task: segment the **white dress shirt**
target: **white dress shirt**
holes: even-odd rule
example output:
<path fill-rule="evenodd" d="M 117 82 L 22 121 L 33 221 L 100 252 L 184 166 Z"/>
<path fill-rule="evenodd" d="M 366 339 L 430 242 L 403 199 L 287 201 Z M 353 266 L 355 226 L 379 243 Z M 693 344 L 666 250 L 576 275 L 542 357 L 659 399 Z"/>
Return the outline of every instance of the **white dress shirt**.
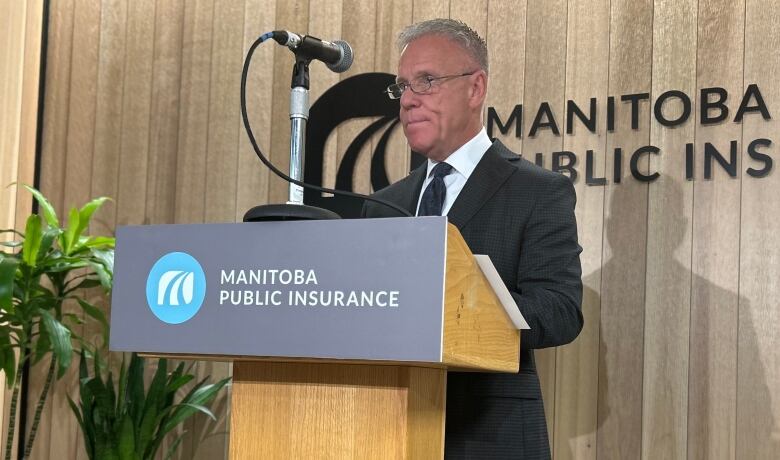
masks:
<path fill-rule="evenodd" d="M 443 178 L 446 189 L 446 194 L 442 209 L 442 215 L 447 215 L 452 205 L 463 188 L 466 182 L 487 150 L 491 147 L 492 143 L 486 132 L 484 126 L 478 134 L 446 158 L 445 162 L 451 165 L 453 168 L 452 172 Z M 432 180 L 432 170 L 438 162 L 428 159 L 427 164 L 427 174 L 418 199 L 416 215 L 418 214 L 422 195 Z"/>

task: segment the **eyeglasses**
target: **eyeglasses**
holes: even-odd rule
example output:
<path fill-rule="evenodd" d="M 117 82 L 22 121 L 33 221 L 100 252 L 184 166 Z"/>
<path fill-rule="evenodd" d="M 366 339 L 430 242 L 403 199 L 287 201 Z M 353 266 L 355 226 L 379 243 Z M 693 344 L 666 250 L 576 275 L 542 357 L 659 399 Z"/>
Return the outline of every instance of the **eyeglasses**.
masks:
<path fill-rule="evenodd" d="M 409 82 L 396 83 L 388 86 L 385 92 L 391 100 L 400 99 L 407 88 L 413 90 L 411 91 L 417 94 L 425 94 L 430 90 L 434 81 L 438 81 L 472 75 L 479 70 L 454 75 L 443 76 L 439 77 L 427 76 L 420 77 Z"/>

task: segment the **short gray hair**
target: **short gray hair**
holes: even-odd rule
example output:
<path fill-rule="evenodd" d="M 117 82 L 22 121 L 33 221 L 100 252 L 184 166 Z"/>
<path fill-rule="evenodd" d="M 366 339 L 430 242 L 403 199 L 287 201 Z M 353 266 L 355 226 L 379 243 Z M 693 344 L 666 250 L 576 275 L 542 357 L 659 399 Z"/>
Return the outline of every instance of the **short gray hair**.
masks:
<path fill-rule="evenodd" d="M 479 34 L 463 22 L 458 20 L 438 18 L 417 23 L 409 26 L 400 33 L 397 40 L 398 49 L 402 51 L 407 45 L 416 40 L 423 37 L 432 35 L 441 36 L 450 40 L 464 49 L 478 64 L 487 74 L 489 67 L 487 47 L 485 40 L 479 36 Z"/>

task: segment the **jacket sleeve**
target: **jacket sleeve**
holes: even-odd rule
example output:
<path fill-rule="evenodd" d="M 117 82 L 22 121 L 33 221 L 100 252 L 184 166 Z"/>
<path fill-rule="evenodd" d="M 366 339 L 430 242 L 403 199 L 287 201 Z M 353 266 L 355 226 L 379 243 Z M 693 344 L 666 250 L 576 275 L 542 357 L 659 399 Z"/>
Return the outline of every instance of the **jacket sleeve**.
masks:
<path fill-rule="evenodd" d="M 565 175 L 556 175 L 548 182 L 547 190 L 540 190 L 524 232 L 519 257 L 517 284 L 512 294 L 521 312 L 529 324 L 530 330 L 522 332 L 521 349 L 543 348 L 562 345 L 570 342 L 576 338 L 583 326 L 581 307 L 582 292 L 581 269 L 579 255 L 583 249 L 578 244 L 575 214 L 576 194 L 570 180 Z"/>

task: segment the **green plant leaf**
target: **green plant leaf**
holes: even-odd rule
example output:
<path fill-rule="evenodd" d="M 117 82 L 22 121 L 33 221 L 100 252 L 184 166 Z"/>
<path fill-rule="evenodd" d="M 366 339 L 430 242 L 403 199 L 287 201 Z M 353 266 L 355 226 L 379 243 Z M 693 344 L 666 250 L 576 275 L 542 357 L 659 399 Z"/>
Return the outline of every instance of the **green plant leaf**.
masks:
<path fill-rule="evenodd" d="M 32 360 L 33 365 L 38 363 L 52 348 L 47 329 L 43 328 L 41 330 L 35 345 L 35 351 L 34 356 Z"/>
<path fill-rule="evenodd" d="M 77 283 L 68 287 L 66 292 L 70 293 L 82 289 L 88 289 L 101 286 L 102 284 L 99 279 L 90 277 L 83 277 L 70 280 L 70 283 Z"/>
<path fill-rule="evenodd" d="M 59 222 L 55 211 L 53 207 L 49 201 L 45 198 L 41 192 L 34 188 L 25 184 L 22 185 L 34 196 L 40 207 L 44 215 L 46 221 L 50 227 L 59 227 Z"/>
<path fill-rule="evenodd" d="M 13 249 L 19 247 L 23 245 L 23 242 L 19 241 L 2 241 L 0 244 L 2 246 L 8 247 Z"/>
<path fill-rule="evenodd" d="M 65 232 L 60 235 L 61 246 L 65 255 L 70 255 L 78 236 L 77 234 L 79 227 L 79 211 L 75 208 L 71 208 L 69 215 L 67 228 Z"/>
<path fill-rule="evenodd" d="M 117 404 L 116 414 L 122 414 L 126 413 L 125 408 L 126 407 L 127 395 L 125 394 L 127 386 L 127 369 L 125 357 L 127 356 L 123 352 L 122 357 L 122 361 L 120 367 L 120 373 L 118 381 Z"/>
<path fill-rule="evenodd" d="M 180 423 L 190 417 L 198 410 L 196 407 L 205 405 L 212 401 L 223 387 L 230 381 L 229 377 L 214 384 L 204 385 L 204 380 L 198 385 L 180 402 L 178 407 L 166 422 L 162 429 L 162 433 L 167 433 L 174 428 Z"/>
<path fill-rule="evenodd" d="M 135 435 L 132 420 L 128 414 L 124 414 L 121 420 L 121 425 L 118 446 L 118 454 L 119 460 L 135 460 L 136 456 Z"/>
<path fill-rule="evenodd" d="M 22 253 L 24 263 L 31 267 L 36 267 L 38 251 L 41 245 L 42 231 L 42 223 L 40 217 L 37 215 L 33 214 L 28 217 L 26 224 L 25 233 L 26 236 L 23 245 Z"/>
<path fill-rule="evenodd" d="M 9 257 L 4 255 L 0 255 L 0 309 L 8 311 L 13 309 L 13 300 L 14 282 L 19 260 L 14 257 Z"/>
<path fill-rule="evenodd" d="M 127 383 L 127 397 L 130 404 L 128 411 L 133 418 L 134 426 L 139 426 L 143 415 L 145 396 L 144 381 L 143 377 L 145 364 L 143 359 L 133 352 L 128 370 Z"/>
<path fill-rule="evenodd" d="M 98 237 L 90 237 L 84 244 L 85 247 L 92 248 L 109 248 L 113 249 L 115 246 L 115 237 L 104 237 L 100 236 Z"/>
<path fill-rule="evenodd" d="M 144 409 L 144 413 L 139 430 L 139 435 L 138 450 L 146 454 L 151 441 L 158 425 L 158 416 L 164 404 L 167 375 L 167 360 L 163 358 L 158 360 L 158 364 L 157 369 L 148 390 Z"/>
<path fill-rule="evenodd" d="M 102 328 L 102 334 L 104 343 L 108 343 L 108 337 L 109 325 L 105 315 L 99 308 L 91 304 L 80 298 L 76 298 L 77 301 L 86 314 L 96 320 L 101 324 Z"/>
<path fill-rule="evenodd" d="M 107 270 L 105 266 L 101 263 L 89 262 L 88 264 L 93 270 L 97 275 L 101 285 L 106 291 L 111 291 L 113 284 L 112 273 Z"/>
<path fill-rule="evenodd" d="M 105 202 L 111 199 L 105 196 L 96 198 L 85 204 L 79 211 L 79 226 L 77 230 L 77 236 L 81 236 L 88 226 L 90 222 L 93 213 L 102 206 Z"/>
<path fill-rule="evenodd" d="M 187 375 L 182 375 L 173 380 L 169 383 L 167 387 L 167 391 L 173 396 L 177 390 L 185 385 L 191 381 L 195 376 L 191 374 L 185 374 Z"/>
<path fill-rule="evenodd" d="M 45 259 L 49 252 L 54 242 L 61 233 L 62 229 L 49 227 L 43 233 L 37 259 L 39 262 Z"/>
<path fill-rule="evenodd" d="M 46 310 L 40 309 L 38 311 L 42 319 L 42 322 L 48 333 L 52 346 L 52 351 L 58 362 L 58 378 L 62 377 L 69 367 L 72 357 L 71 331 L 67 327 L 57 320 Z"/>
<path fill-rule="evenodd" d="M 16 361 L 16 355 L 10 341 L 9 335 L 5 334 L 0 335 L 0 353 L 1 369 L 5 372 L 7 388 L 12 389 L 15 383 L 16 369 L 17 366 Z"/>

